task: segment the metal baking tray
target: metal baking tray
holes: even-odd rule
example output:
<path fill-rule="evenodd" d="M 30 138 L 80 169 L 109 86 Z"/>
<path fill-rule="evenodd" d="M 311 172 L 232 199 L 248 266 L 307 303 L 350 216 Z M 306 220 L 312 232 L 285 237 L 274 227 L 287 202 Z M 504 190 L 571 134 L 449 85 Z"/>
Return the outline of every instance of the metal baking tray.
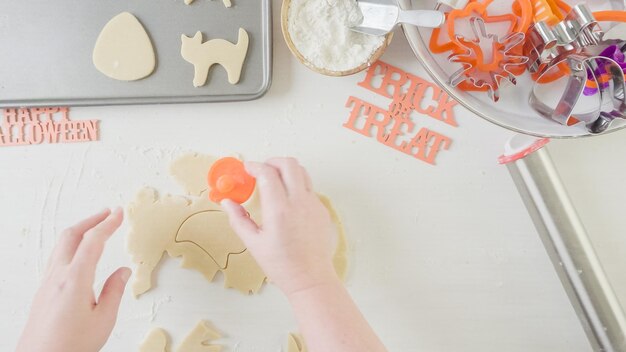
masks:
<path fill-rule="evenodd" d="M 0 1 L 0 107 L 33 106 L 77 106 L 133 104 L 244 101 L 259 98 L 270 88 L 272 69 L 272 35 L 271 0 L 233 0 L 233 7 L 227 9 L 220 0 L 196 0 L 190 5 L 185 5 L 183 0 L 135 0 L 121 1 L 99 0 L 22 0 L 18 1 Z M 116 81 L 100 73 L 92 63 L 92 54 L 98 35 L 106 23 L 115 16 L 126 11 L 134 14 L 145 27 L 153 42 L 157 57 L 157 67 L 152 75 L 142 80 L 131 82 Z M 218 64 L 211 68 L 207 85 L 197 88 L 193 87 L 194 66 L 183 59 L 180 53 L 182 33 L 191 36 L 201 30 L 205 39 L 222 38 L 236 43 L 240 26 L 249 32 L 250 44 L 240 82 L 234 86 L 228 83 L 226 71 Z"/>

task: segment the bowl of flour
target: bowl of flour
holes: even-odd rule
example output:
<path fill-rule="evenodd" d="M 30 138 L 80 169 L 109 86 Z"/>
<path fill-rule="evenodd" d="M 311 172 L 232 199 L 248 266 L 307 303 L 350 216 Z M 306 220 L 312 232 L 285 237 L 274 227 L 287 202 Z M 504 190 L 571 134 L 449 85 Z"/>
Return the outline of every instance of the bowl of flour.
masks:
<path fill-rule="evenodd" d="M 346 76 L 365 70 L 382 55 L 392 38 L 392 33 L 386 36 L 373 36 L 351 31 L 348 27 L 361 23 L 362 15 L 355 0 L 284 0 L 282 7 L 282 31 L 290 51 L 306 66 L 316 72 L 331 76 Z"/>

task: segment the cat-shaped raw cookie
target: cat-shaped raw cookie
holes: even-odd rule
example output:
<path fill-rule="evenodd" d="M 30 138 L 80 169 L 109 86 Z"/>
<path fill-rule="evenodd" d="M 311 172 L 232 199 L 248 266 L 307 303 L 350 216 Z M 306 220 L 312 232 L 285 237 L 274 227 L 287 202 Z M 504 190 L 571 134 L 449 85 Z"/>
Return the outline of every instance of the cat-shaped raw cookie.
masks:
<path fill-rule="evenodd" d="M 194 65 L 195 69 L 194 79 L 193 83 L 195 87 L 200 87 L 206 84 L 210 68 L 215 64 L 219 64 L 225 68 L 228 74 L 228 79 L 230 84 L 236 84 L 239 82 L 249 45 L 249 38 L 248 33 L 240 27 L 239 32 L 239 37 L 237 45 L 223 39 L 214 39 L 203 43 L 203 36 L 201 32 L 197 32 L 193 38 L 190 38 L 185 35 L 181 36 L 182 43 L 181 54 L 185 60 Z"/>

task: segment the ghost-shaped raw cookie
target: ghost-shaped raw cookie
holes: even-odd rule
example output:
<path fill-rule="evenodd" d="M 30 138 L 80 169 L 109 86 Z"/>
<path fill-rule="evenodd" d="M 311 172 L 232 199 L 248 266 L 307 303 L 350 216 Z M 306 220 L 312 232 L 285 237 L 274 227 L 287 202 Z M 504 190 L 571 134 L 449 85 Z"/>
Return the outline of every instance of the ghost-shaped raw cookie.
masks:
<path fill-rule="evenodd" d="M 95 44 L 92 57 L 95 67 L 102 73 L 110 78 L 122 81 L 133 81 L 142 79 L 152 74 L 156 66 L 156 58 L 154 48 L 148 34 L 143 26 L 136 17 L 127 11 L 116 16 L 107 23 L 102 30 Z"/>

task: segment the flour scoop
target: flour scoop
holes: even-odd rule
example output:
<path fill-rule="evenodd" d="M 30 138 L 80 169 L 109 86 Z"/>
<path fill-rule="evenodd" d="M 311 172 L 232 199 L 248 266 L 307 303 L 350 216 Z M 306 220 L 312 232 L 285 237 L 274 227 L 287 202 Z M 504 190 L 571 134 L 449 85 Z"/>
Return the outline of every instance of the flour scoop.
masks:
<path fill-rule="evenodd" d="M 354 31 L 371 35 L 380 36 L 386 35 L 394 29 L 400 23 L 409 24 L 420 27 L 437 28 L 441 26 L 445 21 L 445 17 L 442 12 L 433 10 L 402 10 L 399 6 L 396 0 L 358 0 L 357 3 L 362 14 L 363 18 L 359 24 L 349 28 Z"/>
<path fill-rule="evenodd" d="M 510 85 L 503 88 L 500 101 L 496 103 L 484 92 L 472 91 L 450 84 L 450 78 L 460 68 L 448 59 L 448 54 L 434 54 L 430 47 L 433 29 L 403 24 L 404 32 L 419 61 L 437 83 L 453 98 L 466 108 L 487 121 L 519 133 L 508 144 L 501 162 L 507 166 L 532 218 L 561 281 L 580 320 L 594 350 L 608 352 L 626 352 L 626 320 L 624 312 L 609 283 L 591 243 L 554 166 L 544 146 L 551 138 L 576 138 L 596 135 L 586 127 L 584 123 L 562 124 L 543 116 L 529 105 L 534 82 L 528 73 L 517 77 L 517 86 Z M 432 0 L 399 0 L 401 7 L 408 10 L 421 9 L 442 9 L 441 2 Z M 622 0 L 587 2 L 593 11 L 611 9 L 624 11 L 624 5 Z M 490 3 L 495 14 L 511 13 L 512 0 L 498 0 Z M 620 118 L 613 121 L 603 133 L 616 132 L 626 127 L 626 120 Z M 515 3 L 531 6 L 528 1 L 519 0 Z M 489 1 L 483 1 L 469 3 L 473 7 Z M 603 22 L 602 27 L 611 28 L 611 22 Z"/>

